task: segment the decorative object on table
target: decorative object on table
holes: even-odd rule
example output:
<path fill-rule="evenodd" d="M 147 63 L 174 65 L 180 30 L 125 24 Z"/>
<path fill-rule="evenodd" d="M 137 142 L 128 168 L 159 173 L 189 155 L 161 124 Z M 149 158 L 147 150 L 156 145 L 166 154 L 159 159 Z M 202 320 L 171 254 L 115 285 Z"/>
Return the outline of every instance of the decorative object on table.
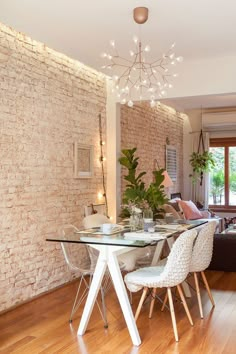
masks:
<path fill-rule="evenodd" d="M 130 210 L 130 215 L 129 222 L 131 230 L 132 231 L 141 230 L 143 228 L 142 211 L 141 209 L 137 208 L 134 206 L 132 206 Z"/>
<path fill-rule="evenodd" d="M 93 175 L 93 146 L 91 145 L 86 145 L 75 142 L 74 145 L 74 177 L 77 178 L 91 178 Z"/>
<path fill-rule="evenodd" d="M 170 224 L 174 222 L 174 217 L 172 213 L 166 213 L 165 216 L 165 220 L 167 224 Z"/>
<path fill-rule="evenodd" d="M 102 233 L 106 234 L 110 234 L 115 231 L 118 231 L 116 230 L 120 227 L 116 224 L 108 223 L 104 223 L 101 225 L 101 229 Z"/>
<path fill-rule="evenodd" d="M 197 152 L 193 152 L 190 157 L 189 161 L 193 170 L 193 173 L 189 175 L 192 179 L 193 183 L 196 183 L 198 179 L 200 182 L 200 186 L 202 186 L 203 176 L 203 174 L 210 171 L 215 165 L 213 154 L 210 152 L 205 150 L 204 142 L 203 138 L 203 134 L 202 130 L 201 130 L 199 138 L 198 148 Z M 201 149 L 202 147 L 202 151 L 201 153 Z"/>
<path fill-rule="evenodd" d="M 141 172 L 137 175 L 137 170 L 139 157 L 135 157 L 136 148 L 131 149 L 122 149 L 122 155 L 119 159 L 120 164 L 128 170 L 128 174 L 123 177 L 128 183 L 125 190 L 123 194 L 123 203 L 125 207 L 125 212 L 129 214 L 128 205 L 133 205 L 139 208 L 143 211 L 146 209 L 152 209 L 154 219 L 163 217 L 163 211 L 161 207 L 165 204 L 168 200 L 165 193 L 163 182 L 165 178 L 163 175 L 164 169 L 154 170 L 153 173 L 154 181 L 150 183 L 148 187 L 146 187 L 142 179 L 146 172 Z"/>
<path fill-rule="evenodd" d="M 155 107 L 156 102 L 154 101 L 166 95 L 166 90 L 173 87 L 169 79 L 177 76 L 177 74 L 171 72 L 170 67 L 174 67 L 178 63 L 182 62 L 183 57 L 175 55 L 174 50 L 175 44 L 172 44 L 169 50 L 160 57 L 152 61 L 147 58 L 147 54 L 150 50 L 150 45 L 143 46 L 140 38 L 134 37 L 135 50 L 130 50 L 130 58 L 125 58 L 120 55 L 115 45 L 115 40 L 110 40 L 111 50 L 109 53 L 103 53 L 102 57 L 107 61 L 106 65 L 102 66 L 102 69 L 115 70 L 115 75 L 112 76 L 114 84 L 114 89 L 121 104 L 128 104 L 129 108 L 133 106 L 133 101 L 138 99 L 140 100 L 149 98 L 151 107 Z M 134 21 L 140 25 L 145 23 L 148 18 L 148 8 L 144 7 L 138 7 L 133 10 L 133 15 Z"/>
<path fill-rule="evenodd" d="M 150 231 L 153 227 L 154 228 L 153 216 L 153 212 L 151 208 L 146 208 L 148 209 L 144 209 L 143 214 L 143 227 L 144 231 L 148 232 L 150 228 Z"/>

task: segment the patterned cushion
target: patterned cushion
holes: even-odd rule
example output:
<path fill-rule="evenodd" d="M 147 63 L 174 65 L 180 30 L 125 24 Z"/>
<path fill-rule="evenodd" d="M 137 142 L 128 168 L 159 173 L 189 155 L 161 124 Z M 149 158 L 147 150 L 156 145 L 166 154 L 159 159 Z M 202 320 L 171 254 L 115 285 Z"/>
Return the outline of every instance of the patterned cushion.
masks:
<path fill-rule="evenodd" d="M 171 213 L 173 215 L 174 219 L 181 219 L 182 217 L 181 213 L 178 213 L 172 205 L 168 204 L 164 204 L 162 207 L 165 211 L 165 213 Z"/>

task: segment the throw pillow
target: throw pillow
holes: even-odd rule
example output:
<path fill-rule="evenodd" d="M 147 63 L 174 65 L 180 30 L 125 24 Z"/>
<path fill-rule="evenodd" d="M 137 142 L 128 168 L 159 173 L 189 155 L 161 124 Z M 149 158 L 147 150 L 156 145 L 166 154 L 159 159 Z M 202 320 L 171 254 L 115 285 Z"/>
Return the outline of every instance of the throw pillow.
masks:
<path fill-rule="evenodd" d="M 161 207 L 165 210 L 165 213 L 171 213 L 175 220 L 176 219 L 180 219 L 183 217 L 169 204 L 165 204 Z"/>
<path fill-rule="evenodd" d="M 197 208 L 195 204 L 191 201 L 187 201 L 179 200 L 178 203 L 181 209 L 182 209 L 186 220 L 191 220 L 198 219 L 202 218 L 202 214 L 201 213 Z"/>
<path fill-rule="evenodd" d="M 172 199 L 170 200 L 166 203 L 170 205 L 178 212 L 180 212 L 181 211 L 179 206 L 178 203 L 178 201 L 181 199 Z"/>

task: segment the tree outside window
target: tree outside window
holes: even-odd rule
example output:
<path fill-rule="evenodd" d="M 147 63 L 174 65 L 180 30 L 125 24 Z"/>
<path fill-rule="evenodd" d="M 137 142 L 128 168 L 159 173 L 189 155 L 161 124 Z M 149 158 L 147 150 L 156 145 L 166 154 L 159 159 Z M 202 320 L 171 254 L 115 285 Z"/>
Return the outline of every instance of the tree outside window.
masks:
<path fill-rule="evenodd" d="M 222 139 L 210 139 L 210 150 L 213 154 L 215 162 L 214 170 L 211 171 L 209 175 L 210 176 L 209 185 L 209 204 L 213 207 L 220 207 L 224 209 L 236 208 L 236 138 L 224 138 Z"/>

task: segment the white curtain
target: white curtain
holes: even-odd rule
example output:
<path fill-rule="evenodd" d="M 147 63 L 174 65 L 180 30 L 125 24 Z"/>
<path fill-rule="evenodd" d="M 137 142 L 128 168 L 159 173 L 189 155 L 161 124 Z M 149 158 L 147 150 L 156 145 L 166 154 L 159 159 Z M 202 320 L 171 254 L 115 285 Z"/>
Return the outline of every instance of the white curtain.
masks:
<path fill-rule="evenodd" d="M 204 208 L 208 208 L 208 204 L 209 184 L 209 174 L 204 172 L 202 185 L 201 187 L 200 182 L 198 179 L 195 184 L 192 184 L 191 194 L 192 198 L 193 201 L 197 202 L 197 201 L 203 204 Z M 192 136 L 192 152 L 197 152 L 198 150 L 200 133 L 193 133 Z M 209 150 L 209 133 L 207 133 L 203 132 L 203 138 L 205 152 Z M 203 147 L 201 142 L 200 147 L 200 153 L 204 152 L 203 151 Z"/>

